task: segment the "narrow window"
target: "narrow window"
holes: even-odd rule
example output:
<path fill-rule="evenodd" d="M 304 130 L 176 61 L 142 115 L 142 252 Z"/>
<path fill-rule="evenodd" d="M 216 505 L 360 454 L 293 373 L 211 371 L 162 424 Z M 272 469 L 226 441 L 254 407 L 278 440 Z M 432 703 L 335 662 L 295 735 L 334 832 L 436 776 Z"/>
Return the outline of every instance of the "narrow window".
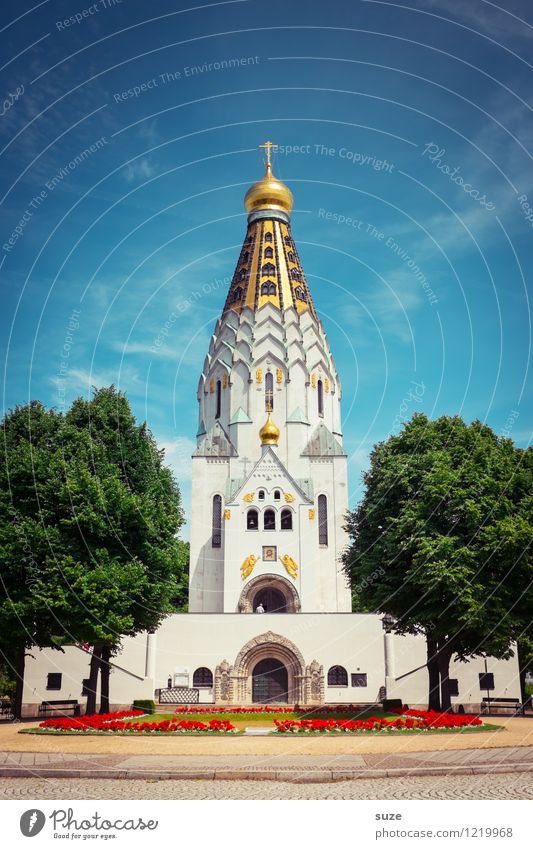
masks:
<path fill-rule="evenodd" d="M 260 500 L 264 500 L 265 498 L 265 492 L 264 490 L 260 490 L 258 494 L 258 499 Z"/>
<path fill-rule="evenodd" d="M 213 497 L 212 510 L 212 548 L 221 548 L 222 528 L 222 499 L 220 495 L 216 495 Z"/>
<path fill-rule="evenodd" d="M 273 248 L 271 247 L 266 247 L 264 251 L 264 257 L 267 258 L 273 258 Z"/>
<path fill-rule="evenodd" d="M 62 684 L 62 673 L 47 673 L 47 690 L 61 690 Z"/>
<path fill-rule="evenodd" d="M 292 511 L 286 508 L 281 511 L 281 530 L 292 530 Z"/>
<path fill-rule="evenodd" d="M 280 490 L 275 490 L 274 495 L 274 500 L 280 500 L 281 498 L 281 494 Z"/>
<path fill-rule="evenodd" d="M 346 669 L 338 664 L 329 668 L 327 678 L 328 686 L 335 687 L 348 687 L 348 675 Z"/>
<path fill-rule="evenodd" d="M 261 271 L 262 275 L 276 276 L 276 269 L 272 262 L 266 262 L 262 267 Z"/>
<path fill-rule="evenodd" d="M 275 530 L 275 514 L 274 510 L 268 509 L 264 513 L 264 530 Z"/>
<path fill-rule="evenodd" d="M 449 691 L 449 695 L 452 696 L 459 696 L 458 679 L 454 679 L 450 678 L 448 680 Z"/>
<path fill-rule="evenodd" d="M 324 402 L 323 385 L 323 381 L 319 379 L 317 385 L 318 412 L 319 416 L 323 417 L 324 413 Z"/>
<path fill-rule="evenodd" d="M 264 237 L 266 242 L 272 242 L 273 237 L 271 232 L 267 232 Z"/>
<path fill-rule="evenodd" d="M 247 530 L 258 530 L 258 511 L 253 508 L 247 511 Z"/>
<path fill-rule="evenodd" d="M 265 376 L 265 410 L 270 413 L 273 409 L 273 373 L 267 372 Z"/>
<path fill-rule="evenodd" d="M 210 669 L 204 667 L 200 667 L 194 671 L 193 676 L 193 687 L 200 688 L 211 688 L 213 685 L 213 675 Z"/>
<path fill-rule="evenodd" d="M 221 410 L 221 381 L 217 379 L 216 386 L 216 408 L 215 417 L 216 419 L 220 418 Z"/>
<path fill-rule="evenodd" d="M 318 500 L 318 521 L 319 541 L 319 545 L 326 546 L 328 545 L 328 527 L 327 504 L 327 499 L 325 495 L 319 495 Z"/>
<path fill-rule="evenodd" d="M 277 289 L 276 285 L 273 281 L 267 280 L 262 284 L 261 289 L 261 295 L 276 295 Z"/>

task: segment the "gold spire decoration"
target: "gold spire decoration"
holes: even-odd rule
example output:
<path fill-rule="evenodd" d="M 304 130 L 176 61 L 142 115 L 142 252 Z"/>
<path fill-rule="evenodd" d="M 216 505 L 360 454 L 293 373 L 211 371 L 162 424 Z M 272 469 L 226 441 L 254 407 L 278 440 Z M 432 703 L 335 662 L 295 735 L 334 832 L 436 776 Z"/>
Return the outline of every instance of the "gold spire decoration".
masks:
<path fill-rule="evenodd" d="M 273 175 L 271 161 L 271 149 L 277 150 L 278 145 L 268 141 L 259 146 L 266 149 L 267 159 L 266 169 L 264 177 L 252 185 L 246 194 L 244 201 L 245 209 L 249 214 L 257 210 L 268 210 L 281 211 L 289 216 L 293 206 L 293 196 L 289 188 Z"/>
<path fill-rule="evenodd" d="M 259 434 L 262 445 L 272 445 L 277 446 L 280 435 L 280 429 L 272 422 L 270 410 L 268 414 L 267 420 L 260 430 Z"/>

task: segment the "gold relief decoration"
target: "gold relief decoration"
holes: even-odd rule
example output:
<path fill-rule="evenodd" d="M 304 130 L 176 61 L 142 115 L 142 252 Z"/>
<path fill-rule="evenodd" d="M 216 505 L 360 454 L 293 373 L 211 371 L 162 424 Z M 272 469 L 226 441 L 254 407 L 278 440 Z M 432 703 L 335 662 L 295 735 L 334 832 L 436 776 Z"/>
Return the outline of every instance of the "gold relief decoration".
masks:
<path fill-rule="evenodd" d="M 252 572 L 255 565 L 257 561 L 257 557 L 255 555 L 251 554 L 244 560 L 240 568 L 241 570 L 241 576 L 244 581 Z"/>
<path fill-rule="evenodd" d="M 325 378 L 324 383 L 324 388 L 326 393 L 329 393 L 330 384 L 329 383 L 329 379 L 327 378 Z"/>
<path fill-rule="evenodd" d="M 214 379 L 211 379 L 209 385 L 209 390 L 210 394 L 213 394 L 214 392 Z"/>
<path fill-rule="evenodd" d="M 254 493 L 252 492 L 248 493 L 247 493 L 243 496 L 243 500 L 249 503 L 253 502 L 254 498 Z"/>
<path fill-rule="evenodd" d="M 284 493 L 284 497 L 286 502 L 288 503 L 292 503 L 295 499 L 295 496 L 290 493 Z"/>
<path fill-rule="evenodd" d="M 317 384 L 317 380 L 316 373 L 312 373 L 311 378 L 311 384 L 313 389 L 316 389 Z"/>
<path fill-rule="evenodd" d="M 258 384 L 262 383 L 263 377 L 263 372 L 262 368 L 258 368 L 257 370 L 256 368 L 256 381 Z"/>
<path fill-rule="evenodd" d="M 308 513 L 309 517 L 309 521 L 310 519 L 311 521 L 315 519 L 315 509 L 309 509 Z"/>
<path fill-rule="evenodd" d="M 226 508 L 224 511 L 224 519 L 226 520 L 230 520 L 231 516 L 231 510 Z"/>
<path fill-rule="evenodd" d="M 228 377 L 226 373 L 224 373 L 223 376 L 222 381 L 222 385 L 224 389 L 227 388 L 228 382 Z"/>
<path fill-rule="evenodd" d="M 279 384 L 281 384 L 283 379 L 283 373 L 281 368 L 277 368 L 276 371 L 276 382 Z"/>
<path fill-rule="evenodd" d="M 291 577 L 295 579 L 298 573 L 298 564 L 294 560 L 294 559 L 287 554 L 280 558 L 281 563 L 285 566 L 287 572 Z"/>

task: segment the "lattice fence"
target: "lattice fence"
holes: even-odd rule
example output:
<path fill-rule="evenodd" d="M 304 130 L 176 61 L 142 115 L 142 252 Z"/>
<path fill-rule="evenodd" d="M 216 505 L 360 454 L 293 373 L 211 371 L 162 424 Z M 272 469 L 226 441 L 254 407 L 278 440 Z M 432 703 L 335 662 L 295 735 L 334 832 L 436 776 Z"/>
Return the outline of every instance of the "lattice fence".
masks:
<path fill-rule="evenodd" d="M 173 687 L 171 688 L 163 689 L 159 690 L 159 704 L 199 704 L 199 690 L 194 688 L 182 687 Z"/>

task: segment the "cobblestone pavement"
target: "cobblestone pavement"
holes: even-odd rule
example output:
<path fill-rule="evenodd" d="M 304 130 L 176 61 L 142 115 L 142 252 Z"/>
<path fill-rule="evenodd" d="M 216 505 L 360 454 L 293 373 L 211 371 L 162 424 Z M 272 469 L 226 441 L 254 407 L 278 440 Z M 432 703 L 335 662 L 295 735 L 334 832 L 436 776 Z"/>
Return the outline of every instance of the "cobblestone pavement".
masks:
<path fill-rule="evenodd" d="M 363 779 L 315 784 L 299 784 L 273 781 L 175 780 L 159 781 L 133 780 L 128 781 L 89 779 L 0 779 L 0 799 L 144 799 L 148 800 L 183 799 L 206 800 L 211 799 L 246 800 L 263 799 L 268 800 L 291 799 L 297 800 L 350 799 L 463 799 L 513 799 L 518 800 L 533 799 L 533 783 L 531 773 L 517 773 L 510 774 L 455 776 L 404 777 L 389 779 Z"/>

